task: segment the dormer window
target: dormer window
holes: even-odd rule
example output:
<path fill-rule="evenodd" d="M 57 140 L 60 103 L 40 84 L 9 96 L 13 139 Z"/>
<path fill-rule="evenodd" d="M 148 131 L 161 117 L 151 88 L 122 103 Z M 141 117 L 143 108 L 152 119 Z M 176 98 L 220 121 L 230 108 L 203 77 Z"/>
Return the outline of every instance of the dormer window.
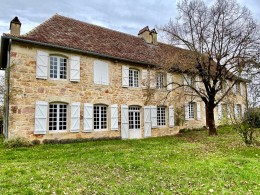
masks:
<path fill-rule="evenodd" d="M 129 69 L 129 87 L 139 87 L 139 70 L 133 69 Z"/>
<path fill-rule="evenodd" d="M 50 56 L 50 78 L 53 79 L 67 79 L 67 59 L 63 57 L 55 56 Z"/>

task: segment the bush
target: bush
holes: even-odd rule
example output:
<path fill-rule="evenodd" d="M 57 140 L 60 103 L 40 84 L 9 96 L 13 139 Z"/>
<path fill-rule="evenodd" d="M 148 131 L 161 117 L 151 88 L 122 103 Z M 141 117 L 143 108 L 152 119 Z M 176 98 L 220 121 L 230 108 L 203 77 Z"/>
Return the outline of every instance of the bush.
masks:
<path fill-rule="evenodd" d="M 28 147 L 33 145 L 28 139 L 21 137 L 15 137 L 17 138 L 13 138 L 5 140 L 3 144 L 4 144 L 5 147 L 9 148 L 24 147 Z"/>
<path fill-rule="evenodd" d="M 244 120 L 247 121 L 247 122 L 250 126 L 252 128 L 260 128 L 260 109 L 258 108 L 254 108 L 256 109 L 251 109 L 245 113 L 245 115 Z"/>

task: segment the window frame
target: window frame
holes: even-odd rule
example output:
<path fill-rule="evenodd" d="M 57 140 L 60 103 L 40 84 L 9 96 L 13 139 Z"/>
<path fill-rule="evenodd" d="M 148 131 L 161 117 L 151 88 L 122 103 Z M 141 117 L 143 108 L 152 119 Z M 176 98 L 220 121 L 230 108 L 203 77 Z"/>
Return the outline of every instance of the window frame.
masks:
<path fill-rule="evenodd" d="M 62 81 L 68 80 L 68 58 L 64 56 L 58 55 L 51 55 L 49 58 L 49 72 L 48 70 L 49 75 L 49 79 L 52 80 L 64 80 Z M 52 71 L 51 66 L 52 58 L 56 58 L 57 60 L 57 78 L 55 78 L 51 77 L 51 69 Z M 65 69 L 62 71 L 66 73 L 65 76 L 67 78 L 61 78 L 61 59 L 66 60 L 66 69 Z M 54 77 L 54 73 L 52 73 L 53 75 Z"/>
<path fill-rule="evenodd" d="M 104 104 L 94 104 L 93 107 L 93 130 L 96 131 L 103 131 L 108 129 L 108 106 Z M 105 108 L 105 113 L 102 113 L 102 108 Z M 95 113 L 95 110 L 98 106 L 98 112 Z M 101 123 L 104 122 L 105 122 L 105 128 L 102 128 L 104 124 Z M 102 117 L 102 114 L 105 114 L 105 117 Z M 99 124 L 95 124 L 96 121 Z M 97 114 L 97 116 L 94 115 Z M 99 126 L 98 127 L 98 128 L 95 127 Z M 104 119 L 106 120 L 101 120 Z"/>
<path fill-rule="evenodd" d="M 184 86 L 184 90 L 189 92 L 192 91 L 191 87 L 195 88 L 196 86 L 195 85 L 196 81 L 195 76 L 191 75 L 187 75 L 186 79 L 184 76 L 185 81 L 187 84 L 187 86 Z"/>
<path fill-rule="evenodd" d="M 129 130 L 141 130 L 141 107 L 139 106 L 129 106 L 128 111 L 128 126 Z M 130 120 L 131 115 L 130 112 L 133 113 L 132 120 Z M 135 128 L 130 128 L 130 126 L 131 125 Z M 133 121 L 132 125 L 131 123 L 130 125 L 130 121 Z M 139 121 L 139 125 L 138 123 Z"/>
<path fill-rule="evenodd" d="M 166 107 L 164 106 L 158 106 L 157 109 L 157 125 L 158 127 L 162 127 L 166 126 Z"/>
<path fill-rule="evenodd" d="M 140 87 L 140 70 L 131 68 L 129 68 L 129 87 L 133 88 L 137 88 Z M 138 73 L 137 75 L 137 83 L 136 81 L 136 77 L 135 77 L 136 75 L 133 73 Z"/>
<path fill-rule="evenodd" d="M 49 103 L 48 110 L 48 131 L 51 132 L 64 132 L 68 131 L 68 105 L 67 103 L 53 102 L 51 103 Z M 59 109 L 65 109 L 60 107 L 61 106 L 66 106 L 66 114 L 65 119 L 63 116 L 63 120 L 64 118 L 66 123 L 65 125 L 65 129 L 61 129 L 59 124 L 60 122 L 64 122 L 65 121 L 60 121 L 60 116 L 59 118 L 61 110 Z M 56 130 L 52 129 L 49 128 L 54 127 L 54 125 L 51 125 L 51 122 L 55 122 L 55 120 L 52 121 L 51 118 L 56 119 L 57 127 L 56 125 Z M 56 109 L 56 113 L 52 112 L 51 111 L 51 107 L 52 105 L 56 105 L 57 106 Z M 52 114 L 56 114 L 56 117 L 51 117 L 50 115 Z M 53 107 L 52 109 L 54 109 Z M 64 126 L 63 124 L 62 126 Z"/>
<path fill-rule="evenodd" d="M 166 77 L 164 73 L 160 72 L 156 74 L 156 89 L 165 89 L 166 85 L 165 87 L 166 80 Z"/>
<path fill-rule="evenodd" d="M 195 113 L 195 109 L 196 105 L 195 107 L 195 102 L 189 102 L 188 105 L 188 119 L 192 120 L 195 119 L 196 116 L 195 115 L 196 111 Z"/>

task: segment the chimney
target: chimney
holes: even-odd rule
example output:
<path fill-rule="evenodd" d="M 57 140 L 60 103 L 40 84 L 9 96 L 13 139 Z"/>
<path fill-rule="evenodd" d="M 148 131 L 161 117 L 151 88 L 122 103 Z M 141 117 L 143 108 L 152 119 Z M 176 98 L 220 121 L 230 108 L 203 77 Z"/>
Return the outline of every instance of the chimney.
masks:
<path fill-rule="evenodd" d="M 157 38 L 157 33 L 155 29 L 152 29 L 150 33 L 152 38 L 152 44 L 157 45 L 158 45 Z"/>
<path fill-rule="evenodd" d="M 150 34 L 150 31 L 148 26 L 145 27 L 139 31 L 138 36 L 139 37 L 143 39 L 145 39 L 143 40 L 147 43 L 152 43 L 152 38 Z"/>
<path fill-rule="evenodd" d="M 10 23 L 10 27 L 9 31 L 10 29 L 10 34 L 18 36 L 20 35 L 21 23 L 18 18 L 17 15 Z"/>

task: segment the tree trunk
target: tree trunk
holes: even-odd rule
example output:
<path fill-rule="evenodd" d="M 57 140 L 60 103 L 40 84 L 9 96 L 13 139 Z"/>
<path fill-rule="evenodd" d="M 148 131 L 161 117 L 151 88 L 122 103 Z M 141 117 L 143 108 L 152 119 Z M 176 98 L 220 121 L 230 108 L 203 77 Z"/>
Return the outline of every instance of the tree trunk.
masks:
<path fill-rule="evenodd" d="M 214 113 L 214 103 L 212 104 L 208 103 L 208 105 L 206 105 L 206 110 L 207 108 L 206 115 L 206 119 L 209 130 L 209 135 L 212 136 L 217 135 L 217 132 L 215 124 Z"/>

